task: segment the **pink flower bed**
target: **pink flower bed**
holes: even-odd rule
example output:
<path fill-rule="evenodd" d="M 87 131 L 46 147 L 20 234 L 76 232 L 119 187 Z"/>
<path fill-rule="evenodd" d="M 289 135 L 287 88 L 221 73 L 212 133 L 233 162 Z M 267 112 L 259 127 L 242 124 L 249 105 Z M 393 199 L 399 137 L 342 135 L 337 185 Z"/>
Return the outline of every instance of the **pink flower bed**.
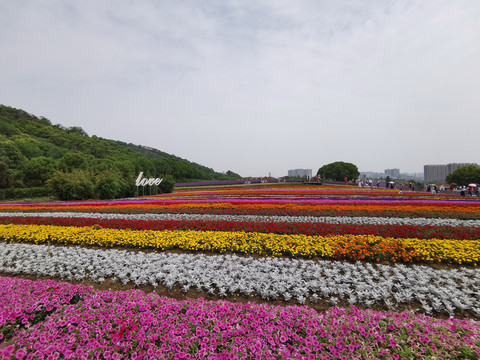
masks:
<path fill-rule="evenodd" d="M 423 357 L 441 358 L 478 358 L 480 354 L 480 323 L 472 320 L 436 319 L 421 315 L 355 309 L 331 308 L 324 313 L 319 313 L 308 307 L 293 306 L 289 307 L 250 303 L 213 302 L 202 299 L 175 300 L 152 293 L 147 294 L 139 290 L 121 291 L 97 291 L 90 287 L 43 280 L 34 281 L 0 277 L 0 358 L 5 359 L 85 359 L 89 358 L 102 359 L 156 359 L 167 358 L 190 359 L 244 359 L 248 358 L 271 359 L 283 358 L 288 359 L 399 359 Z"/>

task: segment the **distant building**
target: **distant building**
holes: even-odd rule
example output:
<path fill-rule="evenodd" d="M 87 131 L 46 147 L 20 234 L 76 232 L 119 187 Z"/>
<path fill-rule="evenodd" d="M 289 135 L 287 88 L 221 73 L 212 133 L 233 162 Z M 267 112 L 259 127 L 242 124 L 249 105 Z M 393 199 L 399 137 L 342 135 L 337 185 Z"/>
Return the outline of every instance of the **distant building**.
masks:
<path fill-rule="evenodd" d="M 423 181 L 424 179 L 424 174 L 423 172 L 421 173 L 400 173 L 400 179 L 410 180 L 417 181 Z"/>
<path fill-rule="evenodd" d="M 395 177 L 384 172 L 383 173 L 367 171 L 361 171 L 360 174 L 359 179 L 364 180 L 369 180 L 367 179 L 376 180 L 383 180 L 387 177 L 385 176 L 390 176 L 390 178 L 394 178 Z M 398 177 L 395 178 L 399 179 L 408 180 L 419 181 L 423 181 L 424 176 L 424 172 L 418 173 L 402 173 L 400 172 Z"/>
<path fill-rule="evenodd" d="M 364 171 L 366 172 L 360 172 L 359 179 L 364 180 L 368 180 L 370 179 L 375 180 L 382 179 L 386 176 L 384 175 L 386 174 L 382 173 L 368 171 Z"/>
<path fill-rule="evenodd" d="M 424 165 L 424 178 L 425 182 L 430 183 L 445 183 L 448 175 L 452 173 L 460 167 L 470 165 L 480 166 L 475 163 L 451 163 L 444 165 Z"/>
<path fill-rule="evenodd" d="M 424 176 L 425 182 L 432 183 L 438 182 L 442 183 L 446 181 L 446 177 L 448 174 L 447 169 L 447 165 L 425 165 L 424 168 Z"/>
<path fill-rule="evenodd" d="M 392 178 L 397 178 L 397 180 L 400 176 L 400 170 L 398 169 L 385 169 L 385 171 L 384 171 L 386 175 L 391 177 Z"/>
<path fill-rule="evenodd" d="M 294 169 L 292 170 L 288 170 L 288 176 L 291 177 L 302 177 L 306 176 L 308 177 L 312 177 L 312 169 Z"/>

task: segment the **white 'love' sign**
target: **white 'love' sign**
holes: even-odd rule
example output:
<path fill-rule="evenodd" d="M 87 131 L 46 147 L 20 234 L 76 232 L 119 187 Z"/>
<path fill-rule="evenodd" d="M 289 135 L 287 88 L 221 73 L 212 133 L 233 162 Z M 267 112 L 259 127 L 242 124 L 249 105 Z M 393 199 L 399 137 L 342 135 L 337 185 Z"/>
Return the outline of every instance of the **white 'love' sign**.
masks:
<path fill-rule="evenodd" d="M 146 179 L 148 178 L 143 178 L 143 172 L 140 172 L 140 173 L 135 183 L 137 187 L 138 186 L 144 186 L 148 185 L 150 186 L 155 185 L 159 185 L 162 181 L 164 179 L 156 178 L 152 178 Z"/>

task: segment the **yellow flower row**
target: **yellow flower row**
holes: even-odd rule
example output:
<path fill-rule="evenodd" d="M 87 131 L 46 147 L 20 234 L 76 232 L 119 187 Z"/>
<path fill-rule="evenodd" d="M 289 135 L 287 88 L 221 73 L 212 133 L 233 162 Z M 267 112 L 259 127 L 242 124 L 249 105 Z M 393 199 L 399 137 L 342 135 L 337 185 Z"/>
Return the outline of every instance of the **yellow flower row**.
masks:
<path fill-rule="evenodd" d="M 407 261 L 415 260 L 448 262 L 460 264 L 477 264 L 480 256 L 480 240 L 408 239 L 398 239 L 369 235 L 337 235 L 327 236 L 283 235 L 268 233 L 205 231 L 166 231 L 105 229 L 97 227 L 66 227 L 46 225 L 10 225 L 0 225 L 0 240 L 8 242 L 28 242 L 38 244 L 57 244 L 111 247 L 118 246 L 125 247 L 150 248 L 158 250 L 177 249 L 193 251 L 209 251 L 219 253 L 230 252 L 248 254 L 258 254 L 270 256 L 293 256 L 337 258 L 348 258 L 354 260 L 368 259 L 372 260 Z M 398 255 L 403 250 L 402 258 Z"/>

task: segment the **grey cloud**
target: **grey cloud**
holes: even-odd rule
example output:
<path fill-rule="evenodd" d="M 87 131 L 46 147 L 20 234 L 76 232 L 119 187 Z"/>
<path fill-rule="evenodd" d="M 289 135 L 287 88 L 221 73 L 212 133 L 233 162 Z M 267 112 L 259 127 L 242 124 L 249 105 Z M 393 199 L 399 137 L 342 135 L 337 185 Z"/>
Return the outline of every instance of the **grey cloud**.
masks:
<path fill-rule="evenodd" d="M 0 97 L 5 105 L 17 107 L 67 126 L 80 125 L 90 134 L 151 146 L 206 165 L 220 171 L 231 169 L 245 176 L 285 175 L 289 168 L 305 167 L 315 169 L 331 161 L 342 160 L 356 163 L 362 171 L 397 167 L 405 171 L 421 171 L 425 163 L 479 162 L 477 103 L 475 96 L 480 90 L 480 72 L 477 65 L 480 52 L 479 2 L 471 0 L 451 1 L 326 1 L 304 1 L 298 2 L 263 0 L 240 2 L 231 1 L 141 2 L 115 1 L 13 1 L 0 4 L 0 44 L 6 55 L 0 58 L 1 77 Z M 457 124 L 461 139 L 452 138 L 452 124 Z M 402 149 L 397 151 L 377 151 L 389 148 Z"/>

